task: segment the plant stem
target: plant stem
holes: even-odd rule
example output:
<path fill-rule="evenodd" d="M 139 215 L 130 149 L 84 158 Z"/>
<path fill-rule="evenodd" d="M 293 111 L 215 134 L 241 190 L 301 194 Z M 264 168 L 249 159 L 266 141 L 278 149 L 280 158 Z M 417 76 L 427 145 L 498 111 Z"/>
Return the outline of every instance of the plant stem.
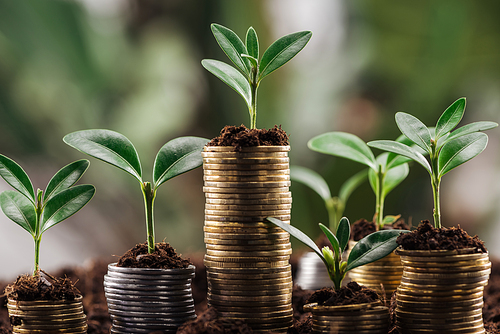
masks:
<path fill-rule="evenodd" d="M 142 185 L 142 189 L 144 197 L 145 207 L 147 233 L 148 253 L 150 254 L 154 252 L 155 248 L 155 243 L 154 220 L 154 213 L 153 215 L 154 202 L 156 191 L 152 187 L 150 182 L 144 182 L 140 185 Z"/>
<path fill-rule="evenodd" d="M 41 217 L 43 210 L 43 202 L 42 204 L 43 191 L 39 189 L 37 189 L 37 199 L 35 208 L 36 218 L 35 234 L 33 236 L 35 244 L 35 262 L 33 275 L 34 277 L 38 274 L 39 270 L 39 258 L 41 238 L 40 231 L 40 227 Z"/>
<path fill-rule="evenodd" d="M 333 197 L 324 202 L 328 213 L 329 221 L 329 227 L 332 232 L 336 233 L 338 226 L 339 218 L 341 215 L 343 211 L 343 205 L 338 198 L 339 197 Z"/>
<path fill-rule="evenodd" d="M 39 256 L 40 250 L 41 236 L 37 238 L 34 238 L 35 246 L 35 266 L 33 274 L 34 277 L 38 274 L 39 270 Z"/>
<path fill-rule="evenodd" d="M 385 173 L 382 172 L 382 167 L 383 166 L 379 165 L 379 170 L 377 174 L 377 180 L 378 186 L 376 194 L 376 210 L 375 214 L 376 218 L 376 225 L 378 231 L 382 226 L 383 219 L 383 215 L 385 199 L 383 191 L 383 186 L 385 179 Z"/>
<path fill-rule="evenodd" d="M 250 129 L 256 129 L 257 106 L 257 89 L 259 84 L 257 81 L 257 68 L 253 67 L 252 68 L 252 76 L 250 84 L 251 86 L 251 103 L 250 114 L 251 120 Z"/>
<path fill-rule="evenodd" d="M 334 263 L 335 268 L 335 272 L 332 280 L 334 284 L 334 290 L 337 291 L 341 289 L 341 285 L 343 278 L 343 276 L 340 271 L 340 261 L 335 261 L 335 265 Z"/>
<path fill-rule="evenodd" d="M 438 174 L 438 165 L 437 167 L 438 162 L 436 148 L 437 141 L 431 140 L 431 150 L 430 157 L 432 174 L 431 175 L 431 181 L 433 193 L 434 207 L 433 213 L 434 223 L 434 228 L 441 228 L 441 223 L 440 216 L 441 218 L 440 209 L 440 178 Z"/>

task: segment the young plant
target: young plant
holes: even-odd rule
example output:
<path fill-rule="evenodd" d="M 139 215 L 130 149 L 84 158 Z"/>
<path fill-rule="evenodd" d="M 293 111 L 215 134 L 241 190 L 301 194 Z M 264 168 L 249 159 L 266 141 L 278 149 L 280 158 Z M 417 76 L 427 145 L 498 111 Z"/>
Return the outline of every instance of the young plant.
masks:
<path fill-rule="evenodd" d="M 196 168 L 202 165 L 201 151 L 209 140 L 197 137 L 180 137 L 167 142 L 159 151 L 154 162 L 153 173 L 153 183 L 143 181 L 141 163 L 137 152 L 131 141 L 122 134 L 108 130 L 95 129 L 74 132 L 67 135 L 63 138 L 64 142 L 82 152 L 112 165 L 130 174 L 139 181 L 144 198 L 147 234 L 148 252 L 153 253 L 155 249 L 154 218 L 154 202 L 157 190 L 165 181 Z"/>
<path fill-rule="evenodd" d="M 368 178 L 368 169 L 363 170 L 354 175 L 341 185 L 338 196 L 332 196 L 330 189 L 325 179 L 318 173 L 308 168 L 299 166 L 290 166 L 290 176 L 293 181 L 297 181 L 309 187 L 317 193 L 324 201 L 326 209 L 328 213 L 330 230 L 337 231 L 338 226 L 337 225 L 339 220 L 342 216 L 348 199 L 353 191 L 363 183 Z"/>
<path fill-rule="evenodd" d="M 268 221 L 281 228 L 309 247 L 321 258 L 327 269 L 329 276 L 333 283 L 335 290 L 340 290 L 342 281 L 348 271 L 355 268 L 378 260 L 390 254 L 398 246 L 396 242 L 397 237 L 402 233 L 409 231 L 401 230 L 388 230 L 378 231 L 367 236 L 362 239 L 354 246 L 349 255 L 347 261 L 342 261 L 342 254 L 347 247 L 350 236 L 350 227 L 349 220 L 344 216 L 338 224 L 338 228 L 335 234 L 322 224 L 319 224 L 320 228 L 327 237 L 332 245 L 333 250 L 326 246 L 321 249 L 306 235 L 298 229 L 275 218 L 267 218 Z"/>
<path fill-rule="evenodd" d="M 250 115 L 250 129 L 256 129 L 257 103 L 257 90 L 262 79 L 289 61 L 304 48 L 313 34 L 309 31 L 303 31 L 287 35 L 276 40 L 263 54 L 259 61 L 259 44 L 257 34 L 251 26 L 247 31 L 245 45 L 242 41 L 233 31 L 219 24 L 212 24 L 211 29 L 219 45 L 231 61 L 237 67 L 235 68 L 221 61 L 206 59 L 202 60 L 202 66 L 216 76 L 242 96 L 248 107 Z"/>
<path fill-rule="evenodd" d="M 443 113 L 438 120 L 435 128 L 429 128 L 414 116 L 403 112 L 396 113 L 395 117 L 398 128 L 410 141 L 429 155 L 428 160 L 416 149 L 402 143 L 386 140 L 369 141 L 368 146 L 401 155 L 415 161 L 424 167 L 430 175 L 434 201 L 434 224 L 436 228 L 441 228 L 440 199 L 440 185 L 442 176 L 481 153 L 486 147 L 488 139 L 487 135 L 481 132 L 498 126 L 496 122 L 483 121 L 469 124 L 452 131 L 460 122 L 465 111 L 466 99 L 460 98 L 450 105 Z"/>
<path fill-rule="evenodd" d="M 394 216 L 383 217 L 385 199 L 389 192 L 402 182 L 407 176 L 409 172 L 408 163 L 409 159 L 393 154 L 384 153 L 376 157 L 374 155 L 365 142 L 355 135 L 343 132 L 330 132 L 315 137 L 308 141 L 308 146 L 311 150 L 352 160 L 363 164 L 369 167 L 368 174 L 370 185 L 376 197 L 375 218 L 378 230 L 385 224 L 394 221 Z M 403 140 L 402 138 L 397 140 Z"/>
<path fill-rule="evenodd" d="M 16 162 L 5 156 L 0 154 L 0 176 L 16 190 L 7 190 L 0 193 L 0 206 L 5 215 L 32 235 L 35 245 L 35 263 L 33 276 L 37 275 L 40 269 L 39 260 L 40 246 L 42 235 L 45 231 L 73 215 L 87 204 L 96 192 L 93 185 L 74 185 L 86 171 L 89 165 L 89 160 L 79 160 L 68 165 L 59 170 L 51 179 L 47 185 L 45 191 L 38 189 L 35 195 L 33 184 L 28 175 Z"/>

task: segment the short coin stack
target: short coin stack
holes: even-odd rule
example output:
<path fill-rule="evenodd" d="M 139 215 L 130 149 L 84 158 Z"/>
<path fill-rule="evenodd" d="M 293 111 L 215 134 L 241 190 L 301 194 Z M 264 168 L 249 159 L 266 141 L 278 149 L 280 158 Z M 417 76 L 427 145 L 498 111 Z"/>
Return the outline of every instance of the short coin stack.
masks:
<path fill-rule="evenodd" d="M 204 190 L 206 199 L 204 228 L 206 248 L 205 263 L 208 281 L 208 304 L 213 307 L 225 318 L 245 320 L 255 332 L 276 331 L 284 331 L 292 325 L 292 310 L 291 301 L 293 285 L 289 260 L 292 251 L 288 233 L 265 221 L 265 217 L 274 217 L 286 222 L 290 222 L 291 201 L 288 152 L 290 146 L 265 146 L 242 148 L 240 152 L 235 152 L 233 147 L 221 147 L 207 146 L 202 154 L 204 159 Z"/>
<path fill-rule="evenodd" d="M 473 253 L 469 250 L 449 251 L 410 251 L 398 249 L 404 268 L 401 284 L 396 293 L 396 325 L 400 332 L 423 333 L 452 333 L 475 334 L 485 333 L 482 316 L 483 298 L 483 290 L 488 281 L 491 265 L 487 253 Z"/>

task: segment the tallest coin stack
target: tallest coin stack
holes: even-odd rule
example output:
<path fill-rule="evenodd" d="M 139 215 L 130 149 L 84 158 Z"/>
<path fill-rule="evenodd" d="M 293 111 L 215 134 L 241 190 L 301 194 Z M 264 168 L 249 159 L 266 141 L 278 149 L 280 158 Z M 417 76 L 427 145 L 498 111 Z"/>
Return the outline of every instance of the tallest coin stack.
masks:
<path fill-rule="evenodd" d="M 288 233 L 265 222 L 265 217 L 274 217 L 289 223 L 291 215 L 291 201 L 289 167 L 288 146 L 268 146 L 244 147 L 236 153 L 234 147 L 206 146 L 203 153 L 204 183 L 204 192 L 206 197 L 204 230 L 206 249 L 205 261 L 208 283 L 208 305 L 215 308 L 225 319 L 241 319 L 248 323 L 255 332 L 284 331 L 292 325 L 292 279 L 289 259 L 292 251 Z"/>

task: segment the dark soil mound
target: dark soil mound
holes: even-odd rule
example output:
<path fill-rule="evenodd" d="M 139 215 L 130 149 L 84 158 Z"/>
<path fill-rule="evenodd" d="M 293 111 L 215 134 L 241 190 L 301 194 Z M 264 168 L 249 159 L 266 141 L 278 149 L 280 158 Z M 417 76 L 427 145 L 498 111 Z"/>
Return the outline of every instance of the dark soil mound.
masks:
<path fill-rule="evenodd" d="M 211 307 L 195 319 L 187 322 L 180 327 L 177 332 L 179 334 L 249 334 L 253 333 L 252 329 L 245 323 L 239 320 L 233 321 L 220 317 L 215 308 Z"/>
<path fill-rule="evenodd" d="M 364 219 L 360 219 L 351 225 L 351 239 L 355 241 L 359 241 L 364 237 L 368 235 L 377 231 L 377 226 L 375 222 L 371 221 L 371 222 Z M 388 224 L 384 225 L 382 229 L 385 230 L 391 229 L 410 230 L 410 226 L 405 223 L 404 219 L 400 219 L 392 224 Z"/>
<path fill-rule="evenodd" d="M 338 291 L 336 291 L 332 288 L 323 288 L 314 292 L 311 297 L 307 301 L 307 303 L 318 303 L 318 305 L 327 306 L 352 305 L 353 304 L 369 303 L 381 300 L 375 291 L 364 286 L 362 286 L 355 282 L 350 282 Z"/>
<path fill-rule="evenodd" d="M 117 266 L 120 267 L 149 268 L 161 268 L 165 269 L 184 268 L 188 267 L 191 263 L 189 260 L 182 259 L 176 252 L 174 248 L 167 243 L 159 243 L 155 244 L 155 251 L 149 255 L 147 243 L 141 243 L 143 244 L 138 244 L 134 247 L 126 252 L 118 261 Z"/>
<path fill-rule="evenodd" d="M 451 250 L 471 248 L 477 253 L 483 253 L 487 252 L 484 243 L 476 236 L 472 237 L 467 234 L 467 232 L 459 227 L 443 228 L 435 228 L 427 221 L 423 221 L 421 225 L 414 231 L 401 235 L 397 238 L 397 242 L 404 250 Z"/>
<path fill-rule="evenodd" d="M 26 274 L 18 277 L 14 283 L 7 286 L 5 290 L 5 294 L 8 298 L 12 298 L 19 301 L 50 300 L 74 300 L 80 293 L 70 280 L 66 277 L 62 278 L 57 278 L 42 272 L 35 276 Z"/>
<path fill-rule="evenodd" d="M 210 141 L 207 145 L 210 146 L 231 146 L 235 147 L 235 151 L 240 151 L 242 147 L 269 146 L 289 146 L 288 136 L 284 130 L 276 126 L 268 130 L 264 129 L 249 129 L 242 125 L 238 127 L 234 126 L 225 126 L 221 131 L 220 135 Z"/>

